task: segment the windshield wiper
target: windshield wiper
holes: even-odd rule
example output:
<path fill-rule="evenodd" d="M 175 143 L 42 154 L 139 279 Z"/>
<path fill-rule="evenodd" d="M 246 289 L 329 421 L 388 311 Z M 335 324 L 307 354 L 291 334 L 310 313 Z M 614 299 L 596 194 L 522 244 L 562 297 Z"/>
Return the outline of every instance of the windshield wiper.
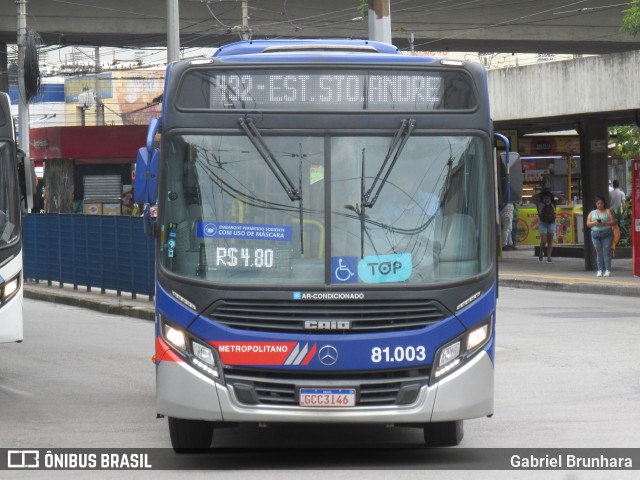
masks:
<path fill-rule="evenodd" d="M 281 185 L 289 197 L 291 201 L 302 200 L 301 191 L 295 186 L 267 145 L 253 122 L 251 118 L 240 118 L 239 123 L 244 132 Z"/>
<path fill-rule="evenodd" d="M 365 234 L 369 236 L 366 226 L 366 219 L 365 208 L 372 208 L 376 202 L 379 195 L 404 148 L 414 128 L 416 123 L 414 119 L 403 119 L 400 127 L 395 133 L 386 156 L 370 188 L 365 193 L 365 180 L 366 176 L 365 171 L 366 160 L 365 155 L 365 149 L 362 150 L 361 171 L 361 205 L 358 212 L 360 217 L 360 236 L 361 258 L 364 256 L 364 240 Z M 393 155 L 393 159 L 385 172 L 385 168 Z M 372 195 L 375 188 L 378 182 L 380 183 L 374 195 Z"/>
<path fill-rule="evenodd" d="M 402 119 L 402 124 L 396 132 L 393 138 L 387 154 L 370 188 L 362 196 L 362 206 L 372 208 L 379 197 L 380 193 L 405 146 L 416 124 L 415 119 Z M 393 154 L 393 158 L 382 178 L 384 170 Z M 374 196 L 372 194 L 374 189 L 380 180 L 380 184 Z M 364 159 L 363 161 L 362 176 L 364 181 Z"/>
<path fill-rule="evenodd" d="M 291 201 L 299 201 L 300 246 L 301 254 L 304 254 L 304 232 L 303 234 L 304 220 L 302 190 L 302 155 L 300 155 L 299 174 L 299 185 L 297 188 L 266 144 L 259 131 L 251 118 L 239 118 L 239 124 L 266 164 L 287 194 Z"/>
<path fill-rule="evenodd" d="M 360 244 L 361 252 L 360 259 L 364 258 L 364 244 L 365 234 L 375 249 L 374 241 L 366 228 L 367 214 L 366 216 L 365 206 L 356 204 L 355 206 L 347 205 L 344 207 L 354 212 L 359 216 L 360 222 Z M 366 154 L 366 150 L 364 147 L 362 151 L 361 170 L 362 168 L 360 186 L 361 198 L 364 198 L 365 194 L 365 174 Z"/>

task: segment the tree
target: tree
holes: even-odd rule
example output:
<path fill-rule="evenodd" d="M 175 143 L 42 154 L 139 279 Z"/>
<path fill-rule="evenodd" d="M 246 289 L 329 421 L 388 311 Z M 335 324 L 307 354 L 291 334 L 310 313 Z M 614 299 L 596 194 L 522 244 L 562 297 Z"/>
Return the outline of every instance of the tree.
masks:
<path fill-rule="evenodd" d="M 369 4 L 369 0 L 360 0 L 359 2 L 358 9 L 363 19 L 367 19 L 368 18 Z"/>
<path fill-rule="evenodd" d="M 623 18 L 623 23 L 621 29 L 621 31 L 628 33 L 635 36 L 640 32 L 640 0 L 632 0 L 629 4 L 629 9 L 622 11 L 625 15 Z"/>
<path fill-rule="evenodd" d="M 611 137 L 615 137 L 615 145 L 613 149 L 613 153 L 617 158 L 621 158 L 627 160 L 640 158 L 640 129 L 635 125 L 623 125 L 609 128 L 609 134 Z"/>
<path fill-rule="evenodd" d="M 628 160 L 640 158 L 640 129 L 635 125 L 623 125 L 609 128 L 609 134 L 612 139 L 616 140 L 612 151 L 612 155 L 618 158 L 624 159 L 626 164 Z M 626 192 L 627 196 L 626 206 L 625 211 L 615 214 L 621 230 L 621 239 L 618 245 L 622 247 L 631 246 L 631 199 L 630 192 Z M 636 0 L 637 4 L 640 0 Z"/>

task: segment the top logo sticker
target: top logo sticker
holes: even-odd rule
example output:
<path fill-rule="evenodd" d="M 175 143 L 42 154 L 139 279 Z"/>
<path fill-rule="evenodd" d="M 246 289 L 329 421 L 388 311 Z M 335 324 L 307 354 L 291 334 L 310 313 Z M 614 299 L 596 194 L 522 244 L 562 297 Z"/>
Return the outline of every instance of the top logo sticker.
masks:
<path fill-rule="evenodd" d="M 401 254 L 396 254 L 372 256 L 366 256 L 358 262 L 358 275 L 361 281 L 368 283 L 382 283 L 403 282 L 410 278 L 412 271 L 412 257 L 410 253 L 405 253 Z"/>

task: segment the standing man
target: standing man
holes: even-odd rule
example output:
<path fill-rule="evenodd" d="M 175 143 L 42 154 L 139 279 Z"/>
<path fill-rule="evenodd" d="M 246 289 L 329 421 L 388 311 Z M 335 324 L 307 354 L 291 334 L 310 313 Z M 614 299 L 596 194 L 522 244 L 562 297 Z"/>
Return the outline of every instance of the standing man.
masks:
<path fill-rule="evenodd" d="M 618 180 L 613 180 L 613 189 L 609 193 L 609 207 L 611 211 L 616 212 L 624 211 L 626 204 L 625 202 L 626 196 L 624 192 L 620 190 L 620 185 Z"/>

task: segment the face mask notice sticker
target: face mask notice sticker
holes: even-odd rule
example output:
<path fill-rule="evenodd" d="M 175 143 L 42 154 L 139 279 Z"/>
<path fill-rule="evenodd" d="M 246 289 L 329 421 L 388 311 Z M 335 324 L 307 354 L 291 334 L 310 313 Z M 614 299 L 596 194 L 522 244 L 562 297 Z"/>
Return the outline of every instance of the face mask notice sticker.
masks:
<path fill-rule="evenodd" d="M 235 239 L 276 241 L 291 242 L 292 238 L 292 227 L 283 225 L 250 224 L 246 224 L 226 222 L 198 222 L 196 233 L 198 238 L 216 238 Z"/>

